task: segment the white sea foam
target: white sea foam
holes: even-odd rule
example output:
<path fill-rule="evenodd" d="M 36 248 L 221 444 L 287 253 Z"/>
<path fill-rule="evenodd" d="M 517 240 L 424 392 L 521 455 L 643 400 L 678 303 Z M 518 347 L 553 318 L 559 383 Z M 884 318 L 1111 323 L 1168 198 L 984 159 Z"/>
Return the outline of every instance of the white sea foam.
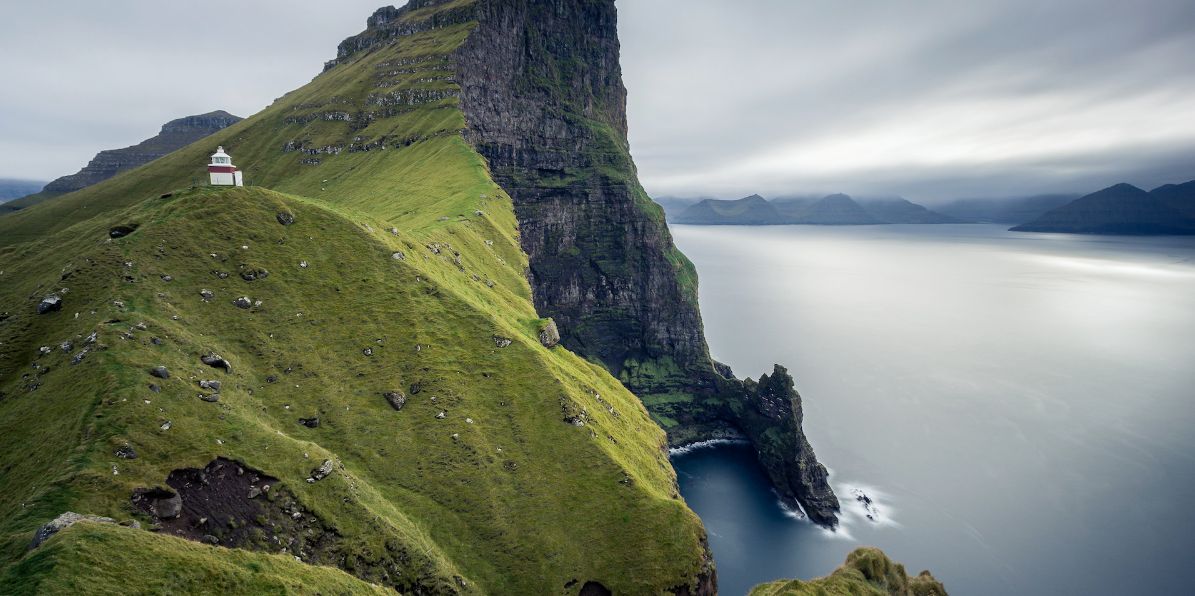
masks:
<path fill-rule="evenodd" d="M 669 449 L 669 455 L 674 456 L 687 454 L 702 449 L 726 445 L 737 445 L 750 444 L 746 439 L 711 439 L 708 440 L 696 442 Z"/>

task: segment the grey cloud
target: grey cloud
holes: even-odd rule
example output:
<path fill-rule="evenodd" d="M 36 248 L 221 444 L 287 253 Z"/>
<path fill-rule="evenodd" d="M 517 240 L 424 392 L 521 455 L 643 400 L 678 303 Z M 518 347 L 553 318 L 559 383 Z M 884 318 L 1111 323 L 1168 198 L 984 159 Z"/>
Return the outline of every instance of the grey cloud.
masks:
<path fill-rule="evenodd" d="M 619 0 L 625 76 L 630 93 L 631 142 L 645 184 L 652 194 L 708 195 L 781 194 L 840 191 L 862 194 L 904 194 L 920 200 L 1090 190 L 1122 179 L 1145 186 L 1195 177 L 1195 70 L 1188 65 L 1195 52 L 1195 11 L 1188 0 L 1153 0 L 1132 3 L 1107 0 L 1002 0 L 893 2 L 889 0 Z M 210 19 L 203 3 L 120 0 L 106 2 L 22 3 L 0 25 L 0 72 L 9 83 L 0 92 L 0 150 L 8 157 L 0 176 L 51 178 L 74 171 L 99 149 L 128 145 L 154 134 L 162 122 L 182 115 L 222 108 L 246 117 L 314 76 L 342 38 L 357 32 L 382 0 L 260 0 L 238 3 L 234 18 Z"/>

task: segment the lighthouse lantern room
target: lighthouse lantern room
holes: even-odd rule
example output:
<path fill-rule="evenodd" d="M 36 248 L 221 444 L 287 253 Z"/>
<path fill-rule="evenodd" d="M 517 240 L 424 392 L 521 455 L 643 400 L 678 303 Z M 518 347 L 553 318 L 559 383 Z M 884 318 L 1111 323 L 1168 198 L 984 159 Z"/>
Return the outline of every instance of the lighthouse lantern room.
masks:
<path fill-rule="evenodd" d="M 243 186 L 242 172 L 237 169 L 232 163 L 231 158 L 224 150 L 221 145 L 211 157 L 211 161 L 208 167 L 210 179 L 210 184 L 214 186 Z"/>

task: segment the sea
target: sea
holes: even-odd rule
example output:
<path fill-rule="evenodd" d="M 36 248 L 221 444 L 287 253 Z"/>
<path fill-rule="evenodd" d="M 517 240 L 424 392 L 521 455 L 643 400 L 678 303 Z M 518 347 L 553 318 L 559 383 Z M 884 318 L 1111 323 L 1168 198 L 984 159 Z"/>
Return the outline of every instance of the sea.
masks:
<path fill-rule="evenodd" d="M 741 595 L 758 583 L 784 578 L 808 579 L 831 573 L 857 546 L 879 546 L 913 574 L 929 568 L 953 595 L 1064 594 L 1194 594 L 1195 572 L 1195 238 L 1092 236 L 1016 233 L 994 225 L 784 226 L 672 226 L 676 243 L 695 264 L 700 277 L 700 302 L 712 355 L 742 376 L 757 377 L 779 362 L 793 373 L 805 407 L 804 427 L 844 507 L 837 531 L 820 529 L 780 505 L 748 445 L 720 444 L 673 453 L 681 491 L 708 531 L 722 594 Z"/>

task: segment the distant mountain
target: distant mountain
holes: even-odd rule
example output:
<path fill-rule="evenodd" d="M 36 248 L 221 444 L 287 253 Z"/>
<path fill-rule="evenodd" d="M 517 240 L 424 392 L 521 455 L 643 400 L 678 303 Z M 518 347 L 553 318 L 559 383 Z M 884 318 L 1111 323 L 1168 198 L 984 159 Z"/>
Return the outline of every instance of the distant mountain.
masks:
<path fill-rule="evenodd" d="M 1195 219 L 1195 180 L 1181 184 L 1170 184 L 1154 189 L 1151 194 L 1163 201 L 1167 205 L 1177 210 L 1188 218 Z"/>
<path fill-rule="evenodd" d="M 1030 222 L 1011 228 L 1013 231 L 1135 235 L 1195 234 L 1195 220 L 1190 211 L 1195 181 L 1184 184 L 1164 186 L 1149 192 L 1129 184 L 1122 183 L 1079 198 L 1063 206 L 1050 211 Z"/>
<path fill-rule="evenodd" d="M 674 223 L 705 225 L 769 225 L 781 222 L 782 218 L 774 206 L 758 194 L 736 200 L 729 200 L 706 199 L 685 209 L 673 219 Z"/>
<path fill-rule="evenodd" d="M 965 223 L 965 220 L 947 215 L 928 209 L 923 206 L 898 197 L 899 198 L 875 199 L 862 199 L 858 202 L 867 212 L 886 223 L 901 224 L 936 224 Z"/>
<path fill-rule="evenodd" d="M 242 120 L 241 118 L 221 110 L 204 114 L 184 117 L 169 122 L 163 125 L 159 134 L 136 145 L 125 148 L 101 151 L 84 167 L 77 173 L 59 178 L 45 185 L 44 189 L 20 200 L 6 203 L 0 210 L 18 210 L 54 197 L 79 190 L 108 179 L 120 173 L 139 167 L 193 143 Z"/>
<path fill-rule="evenodd" d="M 17 179 L 0 178 L 0 204 L 32 194 L 40 192 L 46 183 L 43 181 L 37 181 Z"/>
<path fill-rule="evenodd" d="M 960 219 L 941 214 L 901 198 L 865 199 L 860 202 L 845 194 L 834 194 L 823 197 L 787 197 L 769 201 L 758 195 L 736 200 L 705 199 L 695 203 L 681 204 L 678 199 L 662 199 L 671 223 L 700 225 L 851 225 L 963 223 Z"/>
<path fill-rule="evenodd" d="M 933 207 L 934 211 L 960 220 L 987 223 L 1007 223 L 1018 224 L 1031 221 L 1052 210 L 1071 202 L 1081 196 L 1076 194 L 1051 194 L 1014 198 L 993 198 L 961 199 Z"/>
<path fill-rule="evenodd" d="M 849 196 L 844 194 L 833 194 L 819 200 L 795 214 L 796 223 L 816 225 L 869 225 L 886 223 L 871 214 Z"/>

